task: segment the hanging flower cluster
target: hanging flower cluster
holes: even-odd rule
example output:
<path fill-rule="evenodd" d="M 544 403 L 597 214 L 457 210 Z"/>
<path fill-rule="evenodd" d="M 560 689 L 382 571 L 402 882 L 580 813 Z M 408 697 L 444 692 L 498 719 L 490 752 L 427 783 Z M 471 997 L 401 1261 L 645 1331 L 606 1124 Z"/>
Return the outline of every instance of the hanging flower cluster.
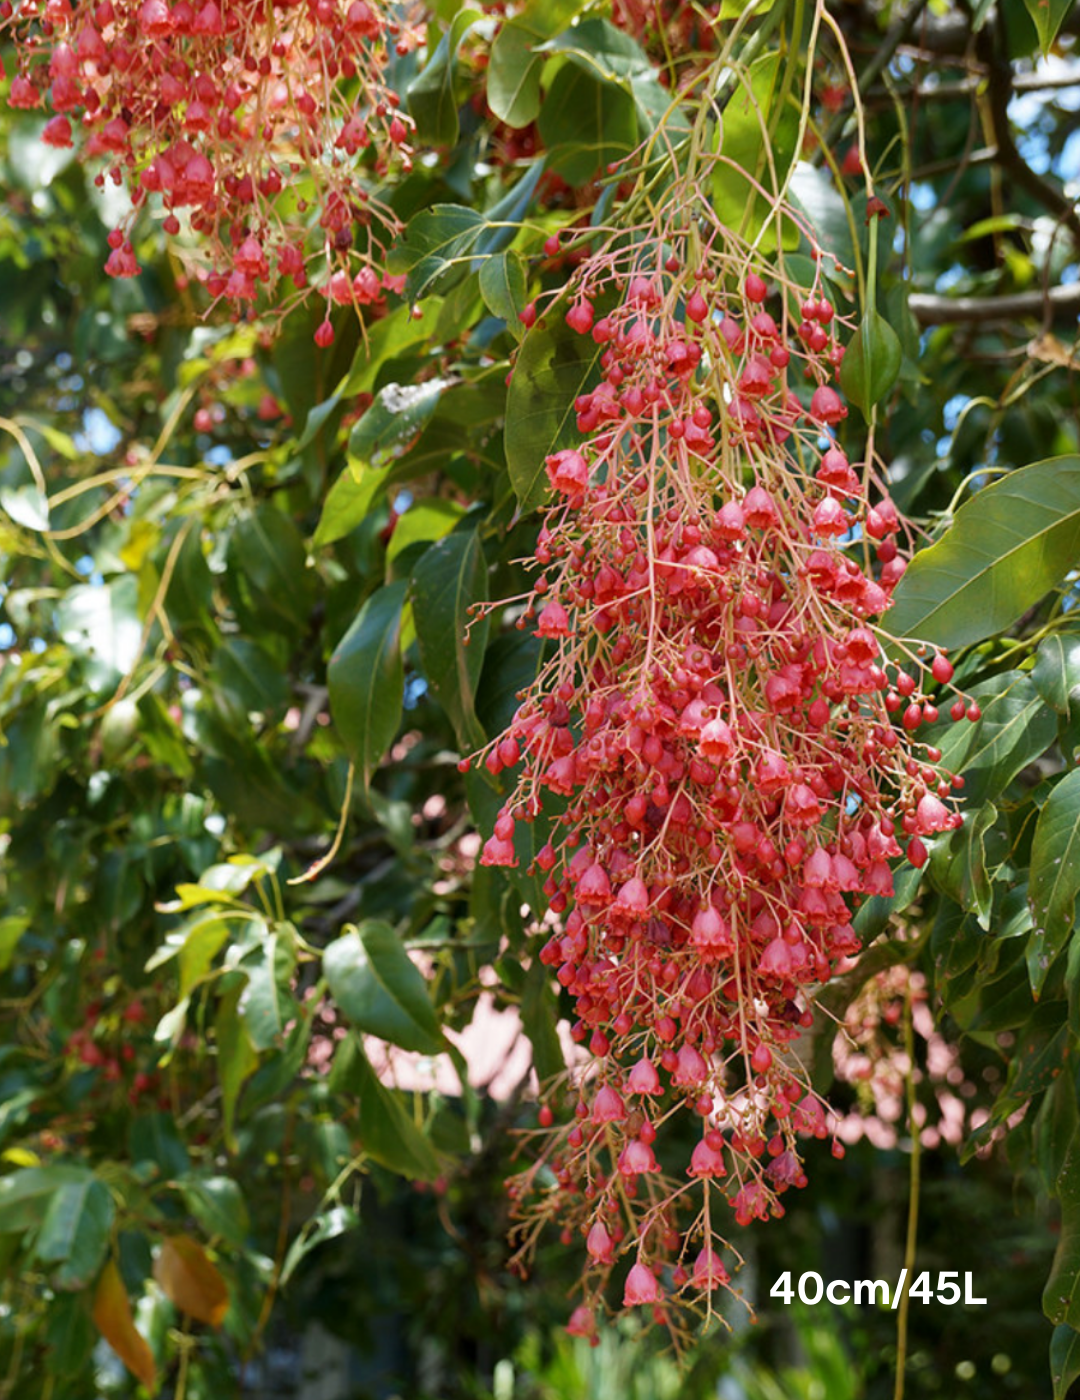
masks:
<path fill-rule="evenodd" d="M 409 125 L 385 76 L 391 56 L 408 52 L 417 42 L 412 27 L 393 18 L 383 0 L 120 0 L 75 6 L 64 0 L 0 0 L 0 27 L 15 43 L 19 64 L 6 96 L 12 108 L 52 110 L 41 137 L 53 147 L 80 146 L 83 155 L 106 163 L 95 182 L 127 187 L 133 206 L 129 220 L 110 234 L 109 276 L 130 277 L 139 271 L 130 235 L 133 219 L 151 199 L 160 205 L 165 233 L 199 235 L 181 249 L 211 294 L 243 307 L 288 277 L 299 295 L 308 292 L 312 260 L 319 260 L 318 292 L 337 303 L 370 304 L 382 294 L 381 247 L 397 229 L 393 215 L 370 194 L 357 170 L 361 164 L 377 177 L 394 165 L 409 168 Z"/>
<path fill-rule="evenodd" d="M 585 1240 L 584 1296 L 569 1330 L 591 1337 L 611 1272 L 620 1267 L 623 1306 L 645 1305 L 670 1325 L 673 1302 L 711 1303 L 736 1264 L 722 1233 L 721 1203 L 742 1223 L 783 1214 L 782 1194 L 805 1183 L 801 1139 L 827 1137 L 827 1118 L 792 1045 L 812 1022 L 813 993 L 859 945 L 851 914 L 862 897 L 893 893 L 893 863 L 926 861 L 924 839 L 960 825 L 939 751 L 917 739 L 953 669 L 944 655 L 889 662 L 880 623 L 903 571 L 900 519 L 875 472 L 872 443 L 863 462 L 851 462 L 834 434 L 848 411 L 833 382 L 844 352 L 839 320 L 821 285 L 801 287 L 721 226 L 694 190 L 677 185 L 649 226 L 613 241 L 582 264 L 573 280 L 565 321 L 597 354 L 600 381 L 575 401 L 579 442 L 546 458 L 552 497 L 534 554 L 540 571 L 521 620 L 549 643 L 547 660 L 506 730 L 483 755 L 491 774 L 518 774 L 480 863 L 511 868 L 534 849 L 554 932 L 539 954 L 576 1003 L 573 1038 L 587 1050 L 583 1066 L 540 1107 L 539 1160 L 511 1183 L 524 1258 L 546 1223 Z M 978 712 L 957 698 L 952 718 Z"/>

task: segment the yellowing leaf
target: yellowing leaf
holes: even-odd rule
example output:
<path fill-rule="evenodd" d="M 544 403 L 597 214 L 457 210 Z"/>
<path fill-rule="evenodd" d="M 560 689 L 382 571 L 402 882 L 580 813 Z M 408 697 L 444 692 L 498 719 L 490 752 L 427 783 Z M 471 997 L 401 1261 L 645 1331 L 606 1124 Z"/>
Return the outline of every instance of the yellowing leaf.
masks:
<path fill-rule="evenodd" d="M 93 1319 L 100 1333 L 123 1363 L 153 1395 L 157 1392 L 156 1366 L 149 1345 L 135 1327 L 129 1299 L 116 1263 L 110 1259 L 100 1274 L 94 1298 Z"/>
<path fill-rule="evenodd" d="M 175 1235 L 165 1238 L 153 1268 L 154 1277 L 166 1295 L 181 1312 L 197 1320 L 217 1327 L 221 1325 L 228 1310 L 229 1298 L 226 1282 L 198 1242 L 189 1236 Z"/>

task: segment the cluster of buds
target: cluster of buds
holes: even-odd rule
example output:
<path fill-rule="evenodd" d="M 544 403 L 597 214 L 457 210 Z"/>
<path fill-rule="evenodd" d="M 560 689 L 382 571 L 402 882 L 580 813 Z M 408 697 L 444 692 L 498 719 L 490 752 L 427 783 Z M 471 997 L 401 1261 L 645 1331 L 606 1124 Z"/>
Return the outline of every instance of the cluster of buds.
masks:
<path fill-rule="evenodd" d="M 320 260 L 319 293 L 335 301 L 372 302 L 382 294 L 381 247 L 396 230 L 396 219 L 365 186 L 364 173 L 377 178 L 394 164 L 408 169 L 410 128 L 385 74 L 392 57 L 417 46 L 412 27 L 392 17 L 382 0 L 175 0 L 103 0 L 75 7 L 69 0 L 0 0 L 0 30 L 14 40 L 19 64 L 6 96 L 11 108 L 52 110 L 41 137 L 53 147 L 79 146 L 83 156 L 104 162 L 95 182 L 127 187 L 133 208 L 129 220 L 110 234 L 109 276 L 129 278 L 140 271 L 130 236 L 133 219 L 152 199 L 168 235 L 193 234 L 179 249 L 212 295 L 242 308 L 289 277 L 297 300 L 316 288 L 309 281 L 312 259 Z"/>
<path fill-rule="evenodd" d="M 595 344 L 602 378 L 575 402 L 580 443 L 546 458 L 552 496 L 534 554 L 539 573 L 519 619 L 547 642 L 544 662 L 508 728 L 481 756 L 492 775 L 515 774 L 480 863 L 511 868 L 537 847 L 550 936 L 539 955 L 574 1001 L 582 1063 L 541 1104 L 537 1161 L 511 1182 L 523 1260 L 547 1223 L 585 1241 L 584 1299 L 571 1318 L 571 1331 L 592 1337 L 613 1269 L 620 1269 L 623 1306 L 645 1306 L 671 1326 L 677 1302 L 712 1305 L 738 1262 L 722 1232 L 723 1201 L 739 1223 L 783 1215 L 783 1193 L 805 1184 L 801 1139 L 828 1137 L 825 1106 L 812 1090 L 794 1044 L 812 1023 L 814 993 L 860 946 L 851 917 L 863 897 L 891 895 L 896 861 L 925 862 L 925 838 L 958 827 L 953 778 L 917 731 L 937 718 L 936 695 L 953 677 L 947 657 L 903 650 L 903 666 L 887 659 L 880 622 L 904 569 L 901 520 L 875 471 L 873 455 L 852 463 L 835 435 L 848 410 L 833 383 L 843 355 L 841 321 L 823 290 L 776 277 L 688 191 L 677 187 L 657 223 L 596 252 L 578 269 L 564 308 L 569 327 Z M 958 698 L 953 718 L 979 712 Z"/>

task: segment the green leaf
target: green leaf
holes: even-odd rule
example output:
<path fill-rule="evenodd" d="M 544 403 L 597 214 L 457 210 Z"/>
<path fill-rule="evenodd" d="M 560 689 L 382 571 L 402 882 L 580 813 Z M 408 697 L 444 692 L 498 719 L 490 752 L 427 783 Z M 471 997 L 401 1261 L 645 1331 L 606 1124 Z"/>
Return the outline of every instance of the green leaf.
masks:
<path fill-rule="evenodd" d="M 1061 26 L 1073 7 L 1073 0 L 1025 0 L 1026 7 L 1035 25 L 1043 53 L 1047 55 L 1054 44 Z"/>
<path fill-rule="evenodd" d="M 357 470 L 348 465 L 333 484 L 327 494 L 312 543 L 313 547 L 317 549 L 330 544 L 348 535 L 368 517 L 383 477 L 378 472 L 365 470 L 363 463 L 357 463 Z"/>
<path fill-rule="evenodd" d="M 409 110 L 416 124 L 417 136 L 426 144 L 441 146 L 455 146 L 459 133 L 458 104 L 454 89 L 458 50 L 464 36 L 472 25 L 482 18 L 481 12 L 463 9 L 455 15 L 447 32 L 442 38 L 421 73 L 410 83 L 406 94 Z"/>
<path fill-rule="evenodd" d="M 401 1096 L 383 1086 L 367 1058 L 358 1037 L 352 1033 L 339 1044 L 330 1078 L 331 1090 L 359 1098 L 359 1124 L 362 1150 L 373 1159 L 408 1178 L 430 1180 L 439 1175 L 439 1163 L 428 1140 L 405 1110 Z"/>
<path fill-rule="evenodd" d="M 1040 813 L 1032 842 L 1029 896 L 1035 927 L 1028 944 L 1027 955 L 1032 988 L 1037 993 L 1041 990 L 1051 964 L 1072 932 L 1075 901 L 1080 888 L 1080 770 L 1072 770 L 1055 785 Z"/>
<path fill-rule="evenodd" d="M 281 668 L 261 645 L 249 638 L 231 637 L 216 650 L 214 661 L 220 686 L 244 711 L 262 713 L 283 709 L 289 701 L 289 687 Z"/>
<path fill-rule="evenodd" d="M 240 1248 L 245 1244 L 250 1226 L 248 1208 L 239 1184 L 229 1176 L 215 1176 L 203 1178 L 190 1178 L 179 1183 L 185 1205 L 209 1237 L 219 1236 Z"/>
<path fill-rule="evenodd" d="M 578 186 L 624 157 L 637 145 L 638 135 L 635 104 L 631 96 L 617 82 L 599 78 L 572 62 L 567 62 L 557 73 L 549 88 L 536 125 L 548 154 L 548 166 L 572 185 Z"/>
<path fill-rule="evenodd" d="M 369 788 L 371 775 L 396 734 L 400 720 L 404 689 L 404 673 L 400 647 L 402 613 L 409 581 L 400 580 L 380 588 L 367 599 L 331 657 L 328 669 L 329 700 L 333 717 L 350 758 L 355 763 L 365 791 Z"/>
<path fill-rule="evenodd" d="M 338 397 L 351 398 L 358 394 L 372 391 L 384 365 L 429 339 L 442 305 L 437 298 L 432 298 L 414 315 L 414 308 L 408 304 L 398 306 L 385 317 L 365 329 L 365 337 L 357 348 L 352 365 L 336 391 Z"/>
<path fill-rule="evenodd" d="M 1080 1374 L 1080 1334 L 1067 1325 L 1063 1324 L 1056 1327 L 1051 1339 L 1049 1354 L 1051 1377 L 1053 1388 L 1053 1400 L 1065 1400 L 1072 1384 Z"/>
<path fill-rule="evenodd" d="M 535 958 L 527 971 L 521 1006 L 522 1025 L 532 1045 L 534 1066 L 540 1085 L 565 1071 L 565 1059 L 556 1029 L 558 1018 L 558 1007 L 546 968 Z"/>
<path fill-rule="evenodd" d="M 916 556 L 895 591 L 895 604 L 889 614 L 889 627 L 894 636 L 915 637 L 949 648 L 971 645 L 1007 628 L 1058 584 L 1080 556 L 1080 457 L 1062 456 L 1022 468 L 983 488 L 957 512 L 953 525 L 939 541 Z"/>
<path fill-rule="evenodd" d="M 128 1147 L 133 1164 L 152 1163 L 163 1178 L 176 1179 L 187 1174 L 191 1167 L 186 1146 L 171 1115 L 157 1111 L 133 1119 L 128 1133 Z"/>
<path fill-rule="evenodd" d="M 489 625 L 486 615 L 472 616 L 469 606 L 488 599 L 487 569 L 477 530 L 455 533 L 431 546 L 419 560 L 412 574 L 411 595 L 421 662 L 439 702 L 450 717 L 463 747 L 478 747 L 485 739 L 475 712 L 475 699 L 484 661 Z"/>
<path fill-rule="evenodd" d="M 360 1224 L 360 1215 L 352 1206 L 336 1205 L 306 1223 L 300 1234 L 294 1239 L 285 1256 L 278 1285 L 283 1288 L 304 1258 L 324 1242 L 342 1236 L 358 1228 Z"/>
<path fill-rule="evenodd" d="M 186 998 L 195 986 L 206 976 L 214 959 L 229 937 L 229 924 L 215 914 L 208 915 L 204 914 L 190 922 L 186 927 L 179 953 L 180 979 L 180 995 Z"/>
<path fill-rule="evenodd" d="M 425 1054 L 438 1054 L 445 1048 L 439 1023 L 429 997 L 426 981 L 389 924 L 369 919 L 328 945 L 323 956 L 323 970 L 333 997 L 350 1021 L 359 1029 L 405 1049 Z"/>
<path fill-rule="evenodd" d="M 268 1050 L 279 1044 L 287 1023 L 294 1014 L 296 1004 L 288 988 L 297 962 L 293 942 L 276 929 L 270 929 L 265 934 L 259 961 L 248 972 L 248 982 L 239 1000 L 238 1011 L 256 1051 Z"/>
<path fill-rule="evenodd" d="M 506 455 L 511 481 L 523 512 L 532 510 L 544 502 L 548 492 L 545 457 L 577 442 L 575 399 L 597 383 L 603 347 L 569 329 L 561 319 L 551 330 L 534 329 L 525 337 L 511 376 L 504 432 Z"/>
<path fill-rule="evenodd" d="M 408 274 L 407 290 L 410 298 L 419 299 L 439 284 L 444 291 L 467 270 L 475 246 L 486 225 L 485 217 L 470 207 L 449 204 L 437 204 L 423 210 L 411 219 L 400 239 L 390 250 L 388 260 L 391 272 Z"/>
<path fill-rule="evenodd" d="M 348 448 L 350 456 L 375 469 L 383 467 L 406 452 L 430 420 L 444 391 L 455 382 L 449 379 L 435 378 L 416 385 L 387 384 L 379 393 L 376 399 L 351 430 Z"/>
<path fill-rule="evenodd" d="M 502 25 L 492 45 L 487 76 L 487 99 L 495 115 L 509 126 L 519 129 L 530 125 L 539 114 L 541 74 L 547 54 L 534 52 L 536 45 L 546 37 L 523 18 L 513 18 Z"/>
<path fill-rule="evenodd" d="M 18 1233 L 41 1222 L 53 1195 L 65 1185 L 87 1183 L 94 1178 L 88 1168 L 71 1164 L 59 1164 L 47 1167 L 27 1167 L 0 1178 L 0 1233 Z"/>
<path fill-rule="evenodd" d="M 863 412 L 869 422 L 872 408 L 888 395 L 898 378 L 902 356 L 900 342 L 893 328 L 875 308 L 869 307 L 846 350 L 840 372 L 840 386 L 850 401 Z"/>
<path fill-rule="evenodd" d="M 90 1365 L 93 1348 L 98 1336 L 93 1324 L 86 1297 L 69 1295 L 56 1298 L 49 1306 L 45 1336 L 49 1351 L 49 1367 L 63 1377 L 76 1377 L 87 1373 L 86 1368 Z"/>
<path fill-rule="evenodd" d="M 503 23 L 492 45 L 486 79 L 486 96 L 492 110 L 499 119 L 514 128 L 523 128 L 535 121 L 540 111 L 540 80 L 548 53 L 536 51 L 537 46 L 566 26 L 582 8 L 581 0 L 535 0 L 519 14 Z"/>
<path fill-rule="evenodd" d="M 1074 1330 L 1080 1330 L 1080 1132 L 1074 1135 L 1067 1152 L 1056 1186 L 1061 1205 L 1061 1231 L 1050 1274 L 1043 1293 L 1042 1304 L 1044 1313 L 1054 1325 L 1066 1324 Z"/>
<path fill-rule="evenodd" d="M 504 321 L 512 334 L 520 338 L 524 331 L 519 317 L 527 301 L 527 280 L 523 260 L 514 250 L 494 255 L 486 259 L 480 270 L 479 281 L 481 296 L 493 315 Z"/>
<path fill-rule="evenodd" d="M 942 752 L 942 764 L 947 770 L 963 774 L 965 779 L 964 798 L 968 808 L 999 797 L 1024 768 L 1044 754 L 1055 738 L 1057 730 L 1055 718 L 1027 675 L 1013 672 L 1009 677 L 1000 677 L 973 687 L 969 694 L 981 704 L 982 716 L 978 722 L 947 723 L 942 734 L 935 733 L 934 738 Z"/>
<path fill-rule="evenodd" d="M 22 936 L 31 925 L 30 917 L 19 915 L 8 915 L 0 919 L 0 973 L 5 972 L 10 965 L 19 942 Z"/>
<path fill-rule="evenodd" d="M 712 179 L 713 204 L 718 218 L 746 238 L 756 238 L 773 213 L 772 204 L 755 190 L 755 184 L 771 195 L 782 187 L 795 158 L 799 129 L 799 114 L 791 103 L 778 109 L 783 87 L 783 70 L 786 59 L 776 52 L 763 54 L 751 64 L 747 74 L 740 74 L 738 86 L 717 125 L 717 141 L 721 160 L 714 168 Z M 759 245 L 765 253 L 776 249 L 775 222 L 760 239 Z M 791 240 L 790 231 L 785 230 L 785 244 Z"/>
<path fill-rule="evenodd" d="M 97 1274 L 105 1257 L 115 1216 L 115 1208 L 111 1194 L 100 1180 L 92 1180 L 65 1184 L 53 1195 L 35 1245 L 35 1256 L 44 1263 L 61 1265 L 52 1275 L 54 1286 L 73 1291 L 87 1287 Z"/>
<path fill-rule="evenodd" d="M 1075 632 L 1054 632 L 1041 642 L 1036 653 L 1036 663 L 1031 673 L 1032 681 L 1042 697 L 1058 713 L 1067 714 L 1080 697 L 1080 636 Z"/>
<path fill-rule="evenodd" d="M 267 611 L 298 627 L 307 624 L 311 587 L 306 566 L 306 552 L 301 534 L 293 522 L 271 504 L 265 503 L 240 520 L 233 534 L 229 553 L 248 587 L 255 591 Z"/>
<path fill-rule="evenodd" d="M 236 1110 L 240 1092 L 244 1084 L 258 1066 L 259 1058 L 252 1044 L 246 1027 L 239 1014 L 238 1005 L 243 988 L 239 981 L 219 1002 L 215 1023 L 215 1036 L 217 1047 L 217 1073 L 222 1093 L 222 1117 L 225 1142 L 230 1151 L 236 1151 L 235 1130 Z"/>
<path fill-rule="evenodd" d="M 466 509 L 458 502 L 450 499 L 437 497 L 422 497 L 409 506 L 397 521 L 387 547 L 386 557 L 389 564 L 412 545 L 440 540 L 451 532 L 461 519 Z"/>

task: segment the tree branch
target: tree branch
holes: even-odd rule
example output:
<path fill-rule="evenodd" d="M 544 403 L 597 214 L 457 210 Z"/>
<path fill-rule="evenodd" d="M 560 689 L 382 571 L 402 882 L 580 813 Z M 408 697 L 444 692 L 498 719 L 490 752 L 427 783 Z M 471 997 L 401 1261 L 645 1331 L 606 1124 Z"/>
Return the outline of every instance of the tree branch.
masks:
<path fill-rule="evenodd" d="M 1014 142 L 1008 108 L 1013 93 L 1011 65 L 995 45 L 988 25 L 978 36 L 979 55 L 987 65 L 987 95 L 990 115 L 998 150 L 998 161 L 1003 171 L 1034 199 L 1057 218 L 1071 233 L 1074 242 L 1080 247 L 1080 218 L 1077 214 L 1075 203 L 1066 197 L 1061 189 L 1037 174 L 1020 153 Z"/>
<path fill-rule="evenodd" d="M 1037 316 L 1045 320 L 1080 314 L 1080 282 L 1042 290 L 1008 295 L 979 297 L 953 297 L 922 293 L 912 293 L 907 304 L 921 326 L 960 323 L 995 323 Z"/>

